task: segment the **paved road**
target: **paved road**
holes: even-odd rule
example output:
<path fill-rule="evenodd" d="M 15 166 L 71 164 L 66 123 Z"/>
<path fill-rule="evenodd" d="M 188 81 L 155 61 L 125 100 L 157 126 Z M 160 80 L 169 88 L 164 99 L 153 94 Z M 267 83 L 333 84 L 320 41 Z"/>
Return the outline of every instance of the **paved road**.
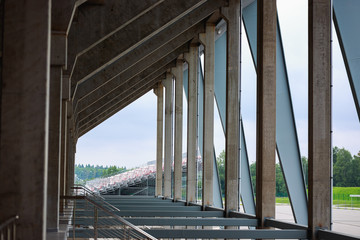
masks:
<path fill-rule="evenodd" d="M 360 209 L 355 210 L 349 209 L 333 208 L 333 231 L 349 234 L 357 236 L 360 236 Z M 293 214 L 289 205 L 276 205 L 276 219 L 285 221 L 294 222 Z"/>

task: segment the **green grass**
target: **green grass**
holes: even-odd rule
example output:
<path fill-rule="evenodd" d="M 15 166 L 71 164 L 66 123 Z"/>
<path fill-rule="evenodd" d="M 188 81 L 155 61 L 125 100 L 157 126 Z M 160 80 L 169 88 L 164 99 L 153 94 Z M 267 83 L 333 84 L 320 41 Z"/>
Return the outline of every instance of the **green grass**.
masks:
<path fill-rule="evenodd" d="M 356 197 L 351 198 L 350 195 L 360 195 L 360 187 L 334 187 L 333 190 L 333 205 L 338 206 L 336 207 L 355 208 L 360 208 L 360 197 Z M 288 204 L 290 203 L 289 198 L 285 197 L 277 197 L 276 199 L 276 203 L 279 204 Z"/>
<path fill-rule="evenodd" d="M 290 204 L 289 198 L 287 197 L 276 197 L 276 203 L 279 204 Z"/>
<path fill-rule="evenodd" d="M 350 195 L 360 195 L 360 187 L 334 187 L 333 190 L 333 205 L 335 205 L 338 207 L 344 207 L 346 208 L 351 207 L 360 208 L 360 197 L 355 197 L 351 198 Z"/>

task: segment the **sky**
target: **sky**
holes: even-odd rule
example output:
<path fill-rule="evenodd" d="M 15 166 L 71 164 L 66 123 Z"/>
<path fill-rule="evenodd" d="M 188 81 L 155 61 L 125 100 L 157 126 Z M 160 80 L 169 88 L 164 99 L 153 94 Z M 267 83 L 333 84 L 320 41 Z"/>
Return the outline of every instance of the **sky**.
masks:
<path fill-rule="evenodd" d="M 128 168 L 144 165 L 147 161 L 156 160 L 156 108 L 157 102 L 155 94 L 151 91 L 113 116 L 80 138 L 77 145 L 76 154 L 76 164 L 83 164 L 124 166 Z M 308 142 L 308 99 L 308 66 L 307 1 L 297 0 L 277 0 L 278 12 L 287 68 L 301 155 L 307 156 Z M 333 146 L 343 147 L 347 149 L 354 155 L 360 151 L 360 125 L 338 42 L 334 27 L 333 29 L 333 76 L 333 106 L 332 110 Z M 241 106 L 244 123 L 245 133 L 250 163 L 255 161 L 256 121 L 256 74 L 245 34 L 243 34 L 242 43 L 242 84 Z M 215 110 L 214 123 L 214 140 L 215 150 L 217 155 L 224 149 L 225 141 L 217 110 Z M 186 152 L 186 132 L 187 104 L 184 96 L 184 111 L 183 152 Z"/>

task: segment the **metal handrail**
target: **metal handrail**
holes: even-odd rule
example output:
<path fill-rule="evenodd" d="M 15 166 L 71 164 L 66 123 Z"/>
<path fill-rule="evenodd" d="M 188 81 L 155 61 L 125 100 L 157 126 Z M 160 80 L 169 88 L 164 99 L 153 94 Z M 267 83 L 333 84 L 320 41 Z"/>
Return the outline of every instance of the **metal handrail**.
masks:
<path fill-rule="evenodd" d="M 156 240 L 158 239 L 154 237 L 149 234 L 138 227 L 127 221 L 121 217 L 117 215 L 105 208 L 98 204 L 92 200 L 85 197 L 87 201 L 88 201 L 98 208 L 110 215 L 114 218 L 121 222 L 125 225 L 129 227 L 147 237 L 147 239 Z"/>
<path fill-rule="evenodd" d="M 105 198 L 97 194 L 96 194 L 89 189 L 85 186 L 83 185 L 77 184 L 73 186 L 72 189 L 81 189 L 85 191 L 83 192 L 89 193 L 91 196 L 100 201 L 105 205 L 109 207 L 111 209 L 115 211 L 120 211 L 119 209 L 105 201 Z M 86 197 L 86 194 L 85 195 Z"/>
<path fill-rule="evenodd" d="M 88 202 L 94 206 L 94 237 L 96 240 L 98 236 L 97 230 L 98 210 L 100 210 L 104 212 L 110 216 L 111 217 L 118 221 L 124 226 L 125 226 L 129 228 L 138 234 L 145 236 L 140 239 L 144 239 L 157 240 L 157 239 L 138 227 L 127 221 L 123 218 L 116 214 L 112 211 L 106 208 L 97 202 L 87 196 L 83 195 L 84 196 L 64 196 L 61 198 L 66 199 L 74 200 L 73 219 L 73 239 L 75 235 L 75 226 L 76 228 L 75 220 L 75 216 L 76 200 L 84 200 Z M 112 204 L 107 203 L 110 205 Z"/>
<path fill-rule="evenodd" d="M 15 216 L 10 218 L 3 223 L 0 224 L 0 238 L 3 239 L 16 239 L 16 222 L 19 218 L 19 216 L 17 215 Z M 5 228 L 6 230 L 5 235 L 4 232 Z"/>

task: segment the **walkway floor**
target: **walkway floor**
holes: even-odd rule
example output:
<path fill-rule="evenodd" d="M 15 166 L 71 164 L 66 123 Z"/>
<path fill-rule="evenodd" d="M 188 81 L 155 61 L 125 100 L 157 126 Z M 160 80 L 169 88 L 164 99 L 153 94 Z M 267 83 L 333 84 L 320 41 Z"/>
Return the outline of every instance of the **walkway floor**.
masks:
<path fill-rule="evenodd" d="M 360 236 L 360 209 L 355 210 L 351 209 L 333 208 L 333 231 L 349 234 L 357 236 Z M 276 205 L 276 218 L 279 220 L 294 222 L 293 216 L 292 214 L 290 205 Z"/>

